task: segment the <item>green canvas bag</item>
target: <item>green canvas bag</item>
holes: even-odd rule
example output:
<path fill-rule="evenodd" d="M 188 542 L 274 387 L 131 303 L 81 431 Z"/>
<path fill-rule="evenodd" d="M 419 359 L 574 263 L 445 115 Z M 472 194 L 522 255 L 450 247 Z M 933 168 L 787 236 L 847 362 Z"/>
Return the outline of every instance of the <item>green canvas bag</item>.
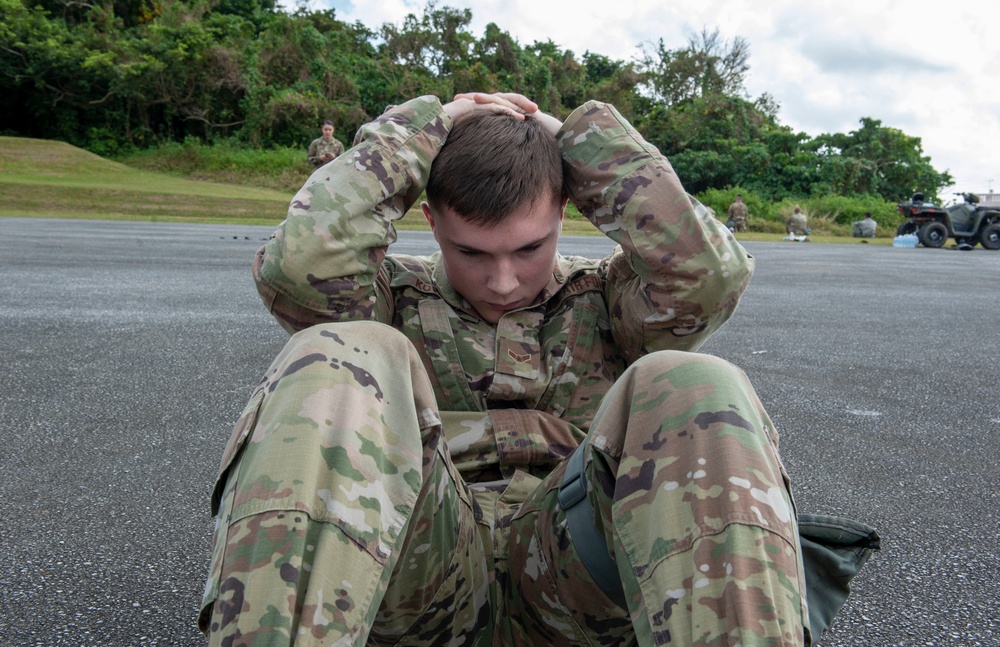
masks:
<path fill-rule="evenodd" d="M 818 642 L 850 595 L 850 582 L 870 558 L 874 550 L 880 549 L 880 537 L 874 529 L 862 523 L 841 517 L 825 515 L 798 514 L 799 531 L 805 575 L 810 628 L 814 645 Z"/>
<path fill-rule="evenodd" d="M 798 523 L 805 575 L 809 630 L 812 645 L 816 645 L 850 595 L 850 582 L 880 546 L 880 537 L 874 529 L 862 523 L 841 517 L 825 515 L 798 514 Z M 584 443 L 577 448 L 567 461 L 567 468 L 558 496 L 560 506 L 566 514 L 570 536 L 588 571 L 606 595 L 622 608 L 626 608 L 625 596 L 617 569 L 602 535 L 594 525 L 594 512 L 586 493 L 586 481 L 584 475 Z"/>

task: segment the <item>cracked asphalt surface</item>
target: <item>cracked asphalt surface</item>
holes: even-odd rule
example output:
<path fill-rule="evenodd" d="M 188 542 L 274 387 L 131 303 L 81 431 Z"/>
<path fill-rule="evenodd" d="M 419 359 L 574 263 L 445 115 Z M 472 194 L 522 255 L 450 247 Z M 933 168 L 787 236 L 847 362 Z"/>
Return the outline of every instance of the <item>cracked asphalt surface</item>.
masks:
<path fill-rule="evenodd" d="M 228 433 L 248 394 L 287 337 L 259 303 L 248 269 L 252 254 L 271 232 L 267 227 L 0 218 L 0 622 L 0 644 L 13 646 L 128 645 L 203 646 L 195 621 L 207 571 L 211 527 L 207 499 Z M 735 317 L 703 348 L 746 370 L 781 434 L 782 452 L 801 511 L 849 516 L 878 528 L 884 546 L 854 583 L 854 594 L 821 643 L 825 646 L 1000 646 L 1000 418 L 997 329 L 1000 252 L 904 249 L 867 245 L 747 242 L 759 267 Z M 610 248 L 605 238 L 565 238 L 565 254 L 602 255 Z M 401 232 L 397 250 L 421 254 L 431 242 L 426 233 Z"/>

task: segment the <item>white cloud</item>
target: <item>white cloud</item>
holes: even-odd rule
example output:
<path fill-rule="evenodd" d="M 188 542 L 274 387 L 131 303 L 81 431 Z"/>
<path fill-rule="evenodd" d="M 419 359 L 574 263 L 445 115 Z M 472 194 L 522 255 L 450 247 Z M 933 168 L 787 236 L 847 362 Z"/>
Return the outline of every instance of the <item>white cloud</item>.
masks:
<path fill-rule="evenodd" d="M 651 0 L 611 3 L 606 0 L 578 0 L 572 4 L 534 0 L 439 0 L 438 6 L 472 9 L 471 31 L 478 36 L 491 21 L 510 34 L 522 45 L 548 40 L 581 56 L 587 50 L 621 60 L 631 60 L 640 54 L 639 46 L 662 38 L 669 48 L 683 47 L 691 34 L 718 28 L 723 38 L 743 37 L 750 45 L 748 89 L 752 97 L 767 92 L 781 104 L 780 122 L 814 136 L 824 132 L 846 132 L 858 128 L 861 117 L 870 117 L 922 140 L 923 148 L 937 170 L 949 170 L 955 178 L 955 190 L 984 191 L 994 186 L 1000 192 L 1000 80 L 994 69 L 1000 57 L 1000 30 L 977 0 L 951 0 L 945 4 L 921 5 L 899 0 L 818 0 L 806 6 L 795 0 L 775 0 L 766 4 L 741 0 L 713 3 L 684 0 L 662 3 Z M 340 20 L 359 21 L 375 31 L 384 22 L 399 24 L 408 13 L 419 14 L 427 4 L 421 0 L 307 0 L 311 9 L 333 8 Z"/>

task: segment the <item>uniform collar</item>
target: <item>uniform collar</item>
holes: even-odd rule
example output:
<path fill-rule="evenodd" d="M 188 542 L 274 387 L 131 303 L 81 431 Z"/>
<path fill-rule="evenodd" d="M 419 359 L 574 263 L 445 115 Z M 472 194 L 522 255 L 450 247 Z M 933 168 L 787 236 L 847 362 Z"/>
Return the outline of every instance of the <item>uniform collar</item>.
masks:
<path fill-rule="evenodd" d="M 464 314 L 479 319 L 478 315 L 466 299 L 457 292 L 447 278 L 440 252 L 436 252 L 430 257 L 434 287 L 439 295 L 454 309 Z M 528 309 L 534 309 L 542 306 L 554 297 L 565 284 L 568 273 L 569 263 L 565 258 L 557 254 L 552 274 L 533 304 Z"/>

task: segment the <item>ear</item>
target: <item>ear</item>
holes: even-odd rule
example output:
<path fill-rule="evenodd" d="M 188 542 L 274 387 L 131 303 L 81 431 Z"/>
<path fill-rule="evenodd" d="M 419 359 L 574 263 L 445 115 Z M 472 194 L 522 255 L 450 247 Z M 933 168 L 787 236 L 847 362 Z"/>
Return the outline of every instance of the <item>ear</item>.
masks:
<path fill-rule="evenodd" d="M 562 199 L 560 211 L 560 221 L 563 221 L 565 216 L 565 210 L 567 206 L 568 202 L 568 197 L 564 196 Z"/>
<path fill-rule="evenodd" d="M 424 216 L 430 227 L 433 233 L 435 229 L 435 222 L 429 205 L 426 201 L 422 201 L 420 205 L 421 210 Z"/>

